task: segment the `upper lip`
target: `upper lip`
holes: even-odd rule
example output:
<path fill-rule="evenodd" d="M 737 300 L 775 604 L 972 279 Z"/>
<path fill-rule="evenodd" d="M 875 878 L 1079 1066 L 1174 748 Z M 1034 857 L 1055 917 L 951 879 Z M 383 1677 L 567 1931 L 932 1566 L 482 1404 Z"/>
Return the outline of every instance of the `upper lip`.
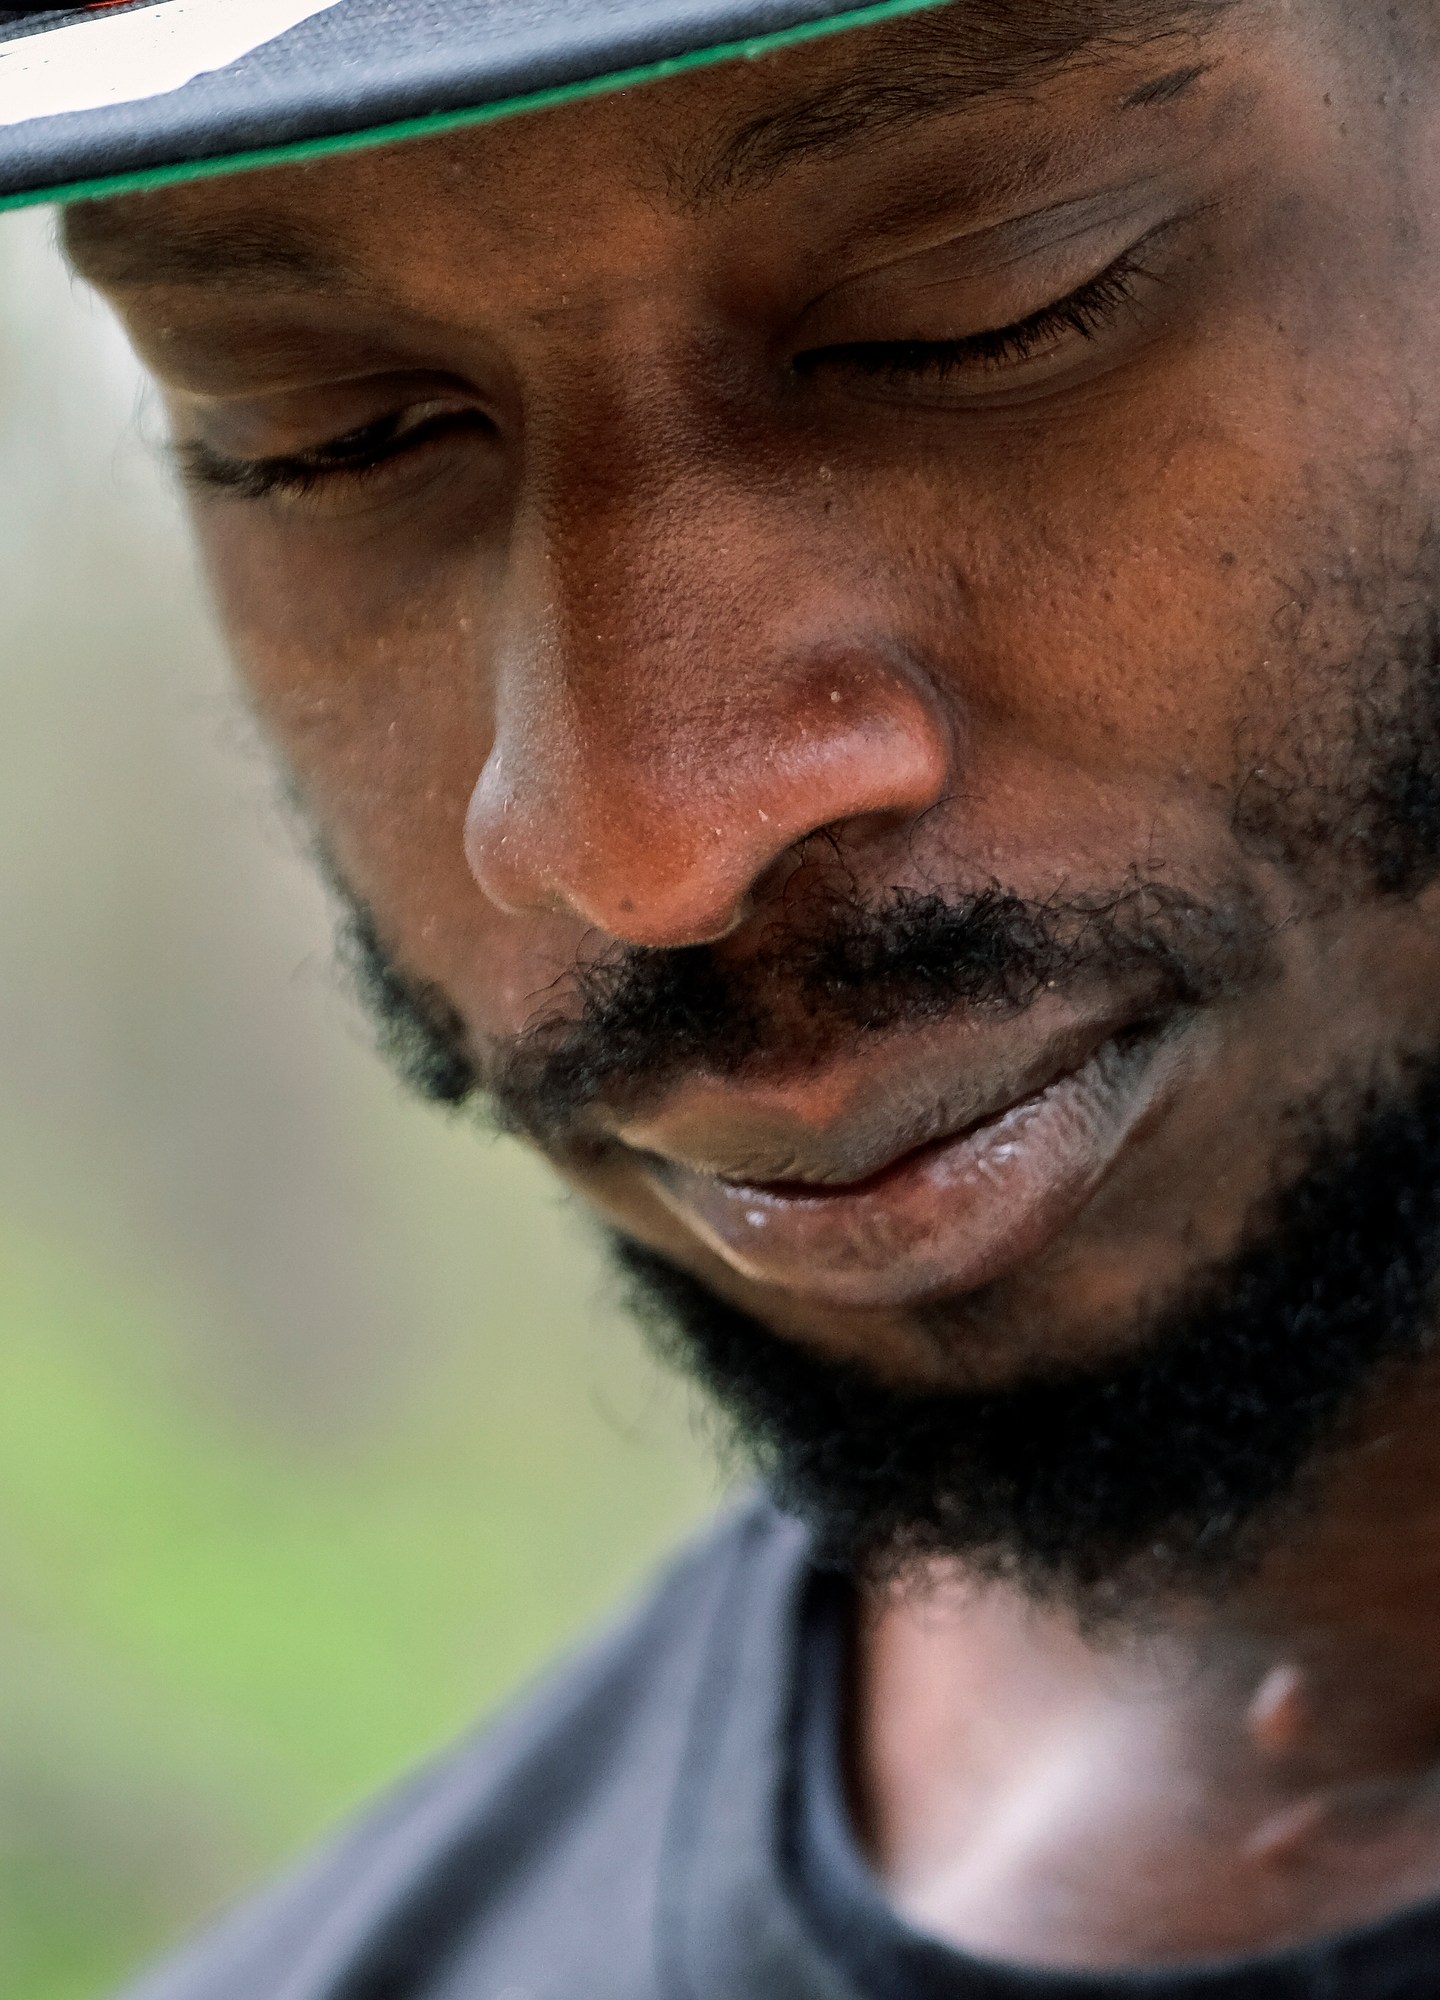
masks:
<path fill-rule="evenodd" d="M 697 1075 L 669 1094 L 658 1107 L 614 1122 L 610 1136 L 658 1163 L 746 1186 L 794 1193 L 836 1191 L 870 1179 L 916 1150 L 985 1123 L 1081 1067 L 1135 1019 L 1135 1009 L 1077 1018 L 1074 1007 L 1041 999 L 1019 1021 L 950 1021 L 897 1038 L 887 1037 L 806 1069 L 768 1078 Z"/>

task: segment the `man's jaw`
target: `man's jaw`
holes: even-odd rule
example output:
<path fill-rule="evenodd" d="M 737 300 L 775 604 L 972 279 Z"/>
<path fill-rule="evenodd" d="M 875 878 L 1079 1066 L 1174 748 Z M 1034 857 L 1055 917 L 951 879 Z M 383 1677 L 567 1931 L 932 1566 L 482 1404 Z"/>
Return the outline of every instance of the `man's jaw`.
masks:
<path fill-rule="evenodd" d="M 1303 1534 L 1335 1465 L 1351 1462 L 1371 1396 L 1382 1386 L 1401 1398 L 1412 1366 L 1433 1367 L 1435 1294 L 1440 1255 L 1440 1056 L 1433 1054 L 1382 1091 L 1358 1076 L 1291 1105 L 1286 1117 L 1304 1164 L 1256 1200 L 1233 1253 L 1200 1265 L 1133 1317 L 1121 1351 L 968 1387 L 891 1380 L 865 1360 L 786 1336 L 668 1258 L 617 1238 L 636 1309 L 667 1354 L 696 1376 L 730 1416 L 781 1500 L 812 1521 L 833 1559 L 891 1573 L 957 1560 L 968 1573 L 1001 1576 L 1104 1620 L 1183 1594 L 1224 1595 L 1286 1535 Z"/>
<path fill-rule="evenodd" d="M 478 1050 L 454 1005 L 398 968 L 364 909 L 355 909 L 350 955 L 386 1046 L 420 1089 L 453 1103 L 483 1097 L 492 1079 L 485 1054 L 512 1058 L 499 1116 L 562 1158 L 570 1144 L 598 1155 L 592 1192 L 630 1238 L 620 1245 L 643 1317 L 732 1414 L 781 1496 L 819 1525 L 827 1548 L 845 1561 L 923 1561 L 941 1555 L 1069 1598 L 1123 1602 L 1152 1570 L 1157 1590 L 1228 1579 L 1383 1365 L 1415 1355 L 1429 1342 L 1440 1247 L 1440 1058 L 1382 1090 L 1363 1076 L 1280 1119 L 1311 1165 L 1259 1194 L 1236 1255 L 1151 1302 L 1126 1330 L 1125 1352 L 1055 1372 L 1055 1360 L 967 1390 L 890 1378 L 856 1348 L 847 1359 L 783 1332 L 813 1316 L 739 1309 L 746 1285 L 721 1289 L 698 1275 L 677 1236 L 637 1227 L 601 1186 L 617 1157 L 663 1216 L 652 1169 L 725 1179 L 801 1212 L 874 1194 L 867 1182 L 922 1180 L 948 1151 L 1027 1116 L 1030 1099 L 1089 1086 L 1114 1089 L 1127 1192 L 1146 1183 L 1136 1138 L 1182 1084 L 1189 1103 L 1235 1026 L 1231 1006 L 1275 970 L 1265 939 L 1218 905 L 1138 936 L 1142 950 L 1084 954 L 1083 985 L 1092 994 L 1138 989 L 1134 1011 L 1103 1004 L 1060 1025 L 1058 1011 L 1081 985 L 1046 975 L 1028 1007 L 972 991 L 958 1007 L 860 1033 L 853 1003 L 826 1042 L 788 1069 L 780 1045 L 702 1048 L 697 1007 L 677 1064 L 673 1014 L 633 984 L 625 1004 L 576 1015 L 536 1049 Z M 700 1127 L 663 1135 L 655 1123 L 671 1094 L 707 1070 L 732 1090 L 812 1082 L 778 1142 L 773 1112 L 702 1150 Z M 938 1079 L 929 1059 L 966 1016 L 971 1023 Z M 845 1091 L 824 1066 L 846 1052 L 861 1065 Z M 798 1191 L 763 1185 L 799 1169 L 817 1185 Z M 644 1125 L 635 1083 L 649 1087 L 651 1128 Z M 1160 970 L 1148 988 L 1136 961 Z"/>

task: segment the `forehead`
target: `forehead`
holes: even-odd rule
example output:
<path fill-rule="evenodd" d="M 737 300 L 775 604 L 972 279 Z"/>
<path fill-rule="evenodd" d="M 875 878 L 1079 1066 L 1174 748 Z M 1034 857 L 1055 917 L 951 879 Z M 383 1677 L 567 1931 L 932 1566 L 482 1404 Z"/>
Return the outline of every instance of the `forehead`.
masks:
<path fill-rule="evenodd" d="M 751 60 L 728 60 L 677 77 L 472 127 L 447 137 L 376 148 L 308 165 L 235 173 L 164 192 L 76 204 L 64 214 L 66 248 L 84 275 L 105 286 L 203 282 L 294 285 L 320 266 L 334 277 L 336 237 L 371 231 L 382 217 L 411 232 L 462 204 L 473 219 L 501 218 L 507 233 L 544 239 L 601 191 L 609 202 L 621 191 L 639 205 L 692 213 L 734 206 L 799 168 L 838 161 L 938 118 L 1003 115 L 1011 131 L 1033 125 L 1038 145 L 1048 144 L 1042 99 L 1087 87 L 1112 110 L 1203 56 L 1239 0 L 958 0 L 928 12 L 815 40 Z"/>

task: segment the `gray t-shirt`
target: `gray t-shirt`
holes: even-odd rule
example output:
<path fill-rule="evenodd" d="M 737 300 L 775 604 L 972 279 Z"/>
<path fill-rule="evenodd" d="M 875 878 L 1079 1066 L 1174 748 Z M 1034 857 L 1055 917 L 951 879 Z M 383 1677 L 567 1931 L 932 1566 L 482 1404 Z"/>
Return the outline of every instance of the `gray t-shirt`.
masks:
<path fill-rule="evenodd" d="M 1298 1952 L 1154 1975 L 1066 1976 L 979 1962 L 911 1930 L 888 1909 L 848 1830 L 837 1769 L 842 1588 L 813 1569 L 802 1530 L 759 1500 L 728 1516 L 672 1568 L 634 1615 L 499 1721 L 406 1784 L 282 1884 L 233 1915 L 186 1954 L 132 1990 L 127 2000 L 1323 2000 L 1436 2000 L 1440 1993 L 1440 1908 L 1430 1906 Z"/>

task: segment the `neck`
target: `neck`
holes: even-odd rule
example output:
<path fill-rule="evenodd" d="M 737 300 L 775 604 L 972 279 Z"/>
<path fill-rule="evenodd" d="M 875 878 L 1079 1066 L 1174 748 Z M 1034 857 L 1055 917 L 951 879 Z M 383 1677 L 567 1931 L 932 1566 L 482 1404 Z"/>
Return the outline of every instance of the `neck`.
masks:
<path fill-rule="evenodd" d="M 1096 1637 L 1007 1588 L 937 1581 L 865 1603 L 856 1647 L 851 1768 L 860 1833 L 902 1913 L 961 1946 L 994 1955 L 1076 1968 L 1170 1963 L 1284 1947 L 1379 1917 L 1440 1892 L 1440 1364 L 1429 1364 L 1377 1399 L 1363 1430 L 1326 1474 L 1306 1519 L 1224 1603 L 1177 1602 L 1147 1615 L 1144 1628 Z"/>

